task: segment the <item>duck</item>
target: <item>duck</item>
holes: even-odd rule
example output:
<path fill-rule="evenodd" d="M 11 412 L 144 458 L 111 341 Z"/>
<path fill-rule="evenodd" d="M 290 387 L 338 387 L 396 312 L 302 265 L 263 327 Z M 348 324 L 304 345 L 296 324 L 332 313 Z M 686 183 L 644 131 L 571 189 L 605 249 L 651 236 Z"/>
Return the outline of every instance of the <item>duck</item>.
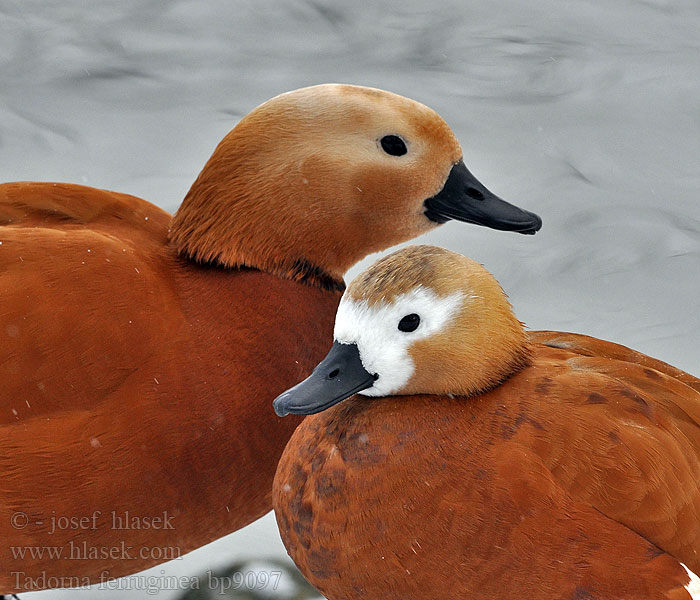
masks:
<path fill-rule="evenodd" d="M 669 365 L 611 342 L 559 331 L 527 332 L 497 280 L 480 264 L 455 252 L 431 246 L 410 246 L 382 258 L 349 284 L 338 307 L 331 350 L 308 378 L 274 399 L 277 415 L 308 415 L 291 437 L 279 463 L 273 485 L 273 505 L 284 545 L 306 578 L 330 600 L 433 598 L 450 597 L 477 600 L 647 600 L 700 598 L 700 400 L 700 380 Z"/>
<path fill-rule="evenodd" d="M 420 103 L 383 90 L 343 84 L 324 84 L 281 94 L 252 110 L 221 140 L 173 216 L 142 198 L 68 183 L 20 182 L 0 184 L 0 343 L 1 497 L 0 593 L 103 583 L 177 557 L 251 523 L 271 509 L 271 486 L 279 456 L 300 418 L 281 421 L 273 414 L 271 399 L 309 373 L 326 351 L 347 269 L 365 256 L 410 239 L 453 219 L 531 235 L 541 227 L 541 218 L 499 198 L 480 183 L 465 166 L 456 136 L 437 113 Z"/>

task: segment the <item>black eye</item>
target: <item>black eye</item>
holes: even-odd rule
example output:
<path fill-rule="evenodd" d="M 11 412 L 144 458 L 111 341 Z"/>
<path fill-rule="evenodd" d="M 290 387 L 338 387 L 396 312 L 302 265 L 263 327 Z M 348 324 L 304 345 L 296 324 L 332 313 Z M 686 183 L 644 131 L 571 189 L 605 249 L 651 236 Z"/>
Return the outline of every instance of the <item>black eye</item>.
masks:
<path fill-rule="evenodd" d="M 420 323 L 420 318 L 418 314 L 413 313 L 405 316 L 400 320 L 398 325 L 398 329 L 403 332 L 411 332 L 415 331 L 418 327 Z"/>
<path fill-rule="evenodd" d="M 395 135 L 387 135 L 379 140 L 384 151 L 390 155 L 395 156 L 401 156 L 407 154 L 407 148 L 403 140 L 399 137 Z"/>

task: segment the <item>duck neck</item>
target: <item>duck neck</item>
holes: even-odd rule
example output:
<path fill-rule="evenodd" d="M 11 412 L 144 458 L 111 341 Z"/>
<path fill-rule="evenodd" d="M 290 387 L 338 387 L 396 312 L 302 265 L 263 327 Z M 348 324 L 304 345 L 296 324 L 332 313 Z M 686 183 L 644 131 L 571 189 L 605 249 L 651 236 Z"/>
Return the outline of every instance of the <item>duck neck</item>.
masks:
<path fill-rule="evenodd" d="M 198 263 L 228 268 L 254 268 L 277 276 L 327 290 L 344 291 L 345 287 L 342 275 L 347 265 L 327 266 L 320 258 L 327 255 L 331 259 L 336 255 L 326 242 L 314 243 L 313 238 L 321 228 L 309 222 L 301 222 L 303 217 L 294 210 L 296 198 L 281 198 L 260 181 L 248 181 L 244 187 L 240 171 L 230 168 L 222 172 L 220 163 L 210 160 L 188 193 L 173 219 L 169 231 L 170 242 L 179 254 Z"/>
<path fill-rule="evenodd" d="M 304 257 L 286 260 L 272 260 L 263 258 L 260 254 L 253 252 L 239 254 L 232 260 L 225 251 L 213 252 L 209 249 L 206 241 L 198 240 L 195 234 L 192 239 L 184 247 L 171 237 L 178 254 L 201 265 L 230 269 L 256 269 L 273 275 L 282 279 L 287 279 L 324 290 L 344 292 L 346 286 L 343 280 L 334 276 Z"/>

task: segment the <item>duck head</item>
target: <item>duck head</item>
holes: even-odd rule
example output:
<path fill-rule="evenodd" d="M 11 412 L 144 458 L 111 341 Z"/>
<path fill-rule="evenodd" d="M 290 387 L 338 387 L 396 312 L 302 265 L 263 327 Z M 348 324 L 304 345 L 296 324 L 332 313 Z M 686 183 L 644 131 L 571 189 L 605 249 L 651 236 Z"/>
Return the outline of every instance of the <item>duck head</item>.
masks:
<path fill-rule="evenodd" d="M 312 414 L 323 410 L 356 393 L 368 396 L 426 394 L 470 396 L 491 389 L 528 363 L 530 351 L 522 323 L 516 318 L 504 292 L 496 280 L 483 266 L 457 253 L 431 246 L 410 246 L 381 259 L 351 282 L 340 303 L 336 319 L 333 345 L 329 353 L 308 378 L 275 399 L 274 408 L 278 415 L 295 414 Z"/>
<path fill-rule="evenodd" d="M 490 192 L 467 169 L 462 160 L 462 150 L 453 132 L 439 115 L 422 104 L 386 91 L 350 85 L 324 84 L 279 95 L 253 110 L 222 140 L 192 186 L 172 222 L 169 240 L 181 254 L 200 262 L 259 268 L 283 277 L 341 282 L 346 269 L 369 254 L 411 239 L 451 219 L 522 233 L 534 233 L 542 226 L 538 216 L 507 203 Z"/>

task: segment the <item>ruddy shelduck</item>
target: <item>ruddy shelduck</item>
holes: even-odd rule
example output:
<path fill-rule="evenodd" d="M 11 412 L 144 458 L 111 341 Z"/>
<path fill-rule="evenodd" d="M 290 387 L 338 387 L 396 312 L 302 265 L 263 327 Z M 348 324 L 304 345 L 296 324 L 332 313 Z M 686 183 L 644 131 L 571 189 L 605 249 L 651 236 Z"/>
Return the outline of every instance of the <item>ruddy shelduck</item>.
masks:
<path fill-rule="evenodd" d="M 277 461 L 298 420 L 277 420 L 270 404 L 275 396 L 308 373 L 326 351 L 346 269 L 368 254 L 409 239 L 452 219 L 531 234 L 541 227 L 539 217 L 500 200 L 475 179 L 461 161 L 462 150 L 450 128 L 435 112 L 417 102 L 383 91 L 347 85 L 321 85 L 280 95 L 254 109 L 223 139 L 195 181 L 174 217 L 142 199 L 118 193 L 62 183 L 11 183 L 0 185 L 0 402 L 1 434 L 0 593 L 103 582 L 179 556 L 249 523 L 271 509 L 270 489 Z"/>
<path fill-rule="evenodd" d="M 273 502 L 284 543 L 305 577 L 331 600 L 453 598 L 493 600 L 643 600 L 700 598 L 697 576 L 700 568 L 700 380 L 662 362 L 612 343 L 575 334 L 525 331 L 498 283 L 482 266 L 458 254 L 430 246 L 413 246 L 382 259 L 350 284 L 339 305 L 333 348 L 308 379 L 279 396 L 273 403 L 278 414 L 312 414 L 296 430 L 282 455 L 274 482 Z"/>

